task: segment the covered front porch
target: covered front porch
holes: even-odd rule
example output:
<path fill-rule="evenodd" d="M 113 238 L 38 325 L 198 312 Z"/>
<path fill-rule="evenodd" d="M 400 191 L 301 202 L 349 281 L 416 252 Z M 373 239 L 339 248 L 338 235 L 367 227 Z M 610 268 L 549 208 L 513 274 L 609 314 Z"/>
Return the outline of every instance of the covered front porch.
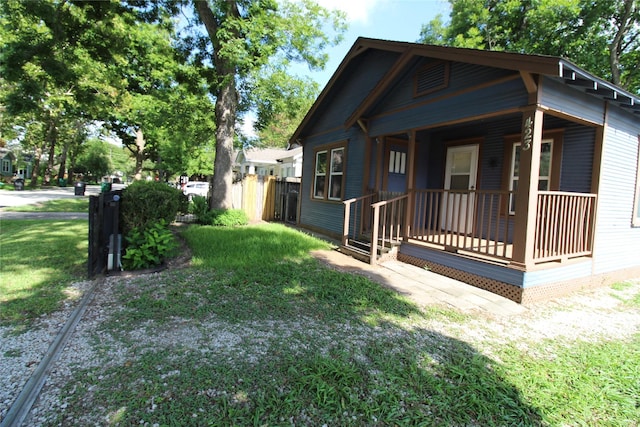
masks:
<path fill-rule="evenodd" d="M 412 260 L 424 260 L 427 266 L 445 263 L 448 270 L 460 269 L 461 273 L 474 275 L 487 266 L 493 266 L 484 274 L 492 280 L 522 288 L 526 286 L 525 274 L 514 280 L 514 272 L 523 273 L 566 266 L 580 259 L 588 261 L 593 253 L 599 158 L 599 147 L 602 131 L 597 127 L 554 116 L 545 116 L 541 110 L 533 108 L 529 111 L 463 125 L 444 126 L 436 129 L 412 130 L 403 135 L 386 135 L 370 139 L 370 169 L 365 172 L 368 185 L 363 196 L 344 200 L 343 249 L 370 263 L 409 254 Z"/>

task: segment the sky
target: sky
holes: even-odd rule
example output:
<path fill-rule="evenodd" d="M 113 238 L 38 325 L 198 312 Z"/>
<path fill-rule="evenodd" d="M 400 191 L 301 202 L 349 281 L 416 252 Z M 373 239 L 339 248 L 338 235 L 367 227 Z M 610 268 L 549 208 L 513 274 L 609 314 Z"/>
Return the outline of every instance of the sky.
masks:
<path fill-rule="evenodd" d="M 289 72 L 302 76 L 308 76 L 318 82 L 321 91 L 330 79 L 347 53 L 358 37 L 376 38 L 395 41 L 414 42 L 418 40 L 422 26 L 430 21 L 438 14 L 442 14 L 444 20 L 448 20 L 450 7 L 447 0 L 314 0 L 320 5 L 330 10 L 338 9 L 346 13 L 348 28 L 343 34 L 343 41 L 338 45 L 326 50 L 329 55 L 329 61 L 323 71 L 310 71 L 306 65 L 300 64 L 291 67 Z M 241 133 L 251 138 L 257 137 L 252 125 L 256 117 L 251 111 L 244 116 Z"/>
<path fill-rule="evenodd" d="M 319 83 L 322 89 L 336 70 L 340 63 L 355 41 L 359 36 L 397 41 L 414 42 L 419 38 L 422 27 L 440 13 L 446 21 L 449 15 L 449 4 L 447 0 L 315 0 L 318 4 L 330 10 L 335 9 L 343 10 L 346 14 L 349 28 L 344 34 L 342 44 L 327 50 L 330 59 L 324 71 L 320 72 L 303 71 Z"/>

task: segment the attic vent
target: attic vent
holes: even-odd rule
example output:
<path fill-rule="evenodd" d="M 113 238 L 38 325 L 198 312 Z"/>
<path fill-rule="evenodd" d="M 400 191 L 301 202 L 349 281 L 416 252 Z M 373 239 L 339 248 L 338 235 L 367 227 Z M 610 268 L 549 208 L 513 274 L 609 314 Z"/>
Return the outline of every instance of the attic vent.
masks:
<path fill-rule="evenodd" d="M 449 78 L 449 62 L 435 62 L 424 67 L 417 71 L 415 77 L 414 96 L 419 96 L 427 94 L 447 87 Z"/>

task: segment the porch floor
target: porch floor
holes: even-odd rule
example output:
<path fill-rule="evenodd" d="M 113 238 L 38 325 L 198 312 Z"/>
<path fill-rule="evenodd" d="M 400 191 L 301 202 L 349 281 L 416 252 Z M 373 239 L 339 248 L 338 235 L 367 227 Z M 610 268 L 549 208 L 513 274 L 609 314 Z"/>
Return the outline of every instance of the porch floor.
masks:
<path fill-rule="evenodd" d="M 455 308 L 464 312 L 482 312 L 494 316 L 506 316 L 519 315 L 526 312 L 527 308 L 513 301 L 498 295 L 464 283 L 409 264 L 398 261 L 387 261 L 377 265 L 372 265 L 359 261 L 352 257 L 335 250 L 314 251 L 312 255 L 329 266 L 338 270 L 361 274 L 405 296 L 421 306 L 425 306 L 438 304 Z"/>

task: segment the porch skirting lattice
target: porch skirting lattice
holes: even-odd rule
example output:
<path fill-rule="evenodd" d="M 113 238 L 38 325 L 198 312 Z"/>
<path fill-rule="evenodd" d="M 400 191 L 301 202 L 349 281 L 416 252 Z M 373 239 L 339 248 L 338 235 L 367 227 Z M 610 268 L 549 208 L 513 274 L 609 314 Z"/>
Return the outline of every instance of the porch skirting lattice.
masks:
<path fill-rule="evenodd" d="M 570 294 L 578 291 L 597 288 L 610 285 L 617 282 L 626 280 L 630 277 L 640 277 L 640 267 L 599 274 L 527 288 L 523 288 L 485 277 L 466 272 L 402 253 L 398 253 L 397 260 L 423 268 L 427 267 L 431 271 L 488 291 L 502 296 L 518 303 L 525 305 L 548 300 Z"/>

